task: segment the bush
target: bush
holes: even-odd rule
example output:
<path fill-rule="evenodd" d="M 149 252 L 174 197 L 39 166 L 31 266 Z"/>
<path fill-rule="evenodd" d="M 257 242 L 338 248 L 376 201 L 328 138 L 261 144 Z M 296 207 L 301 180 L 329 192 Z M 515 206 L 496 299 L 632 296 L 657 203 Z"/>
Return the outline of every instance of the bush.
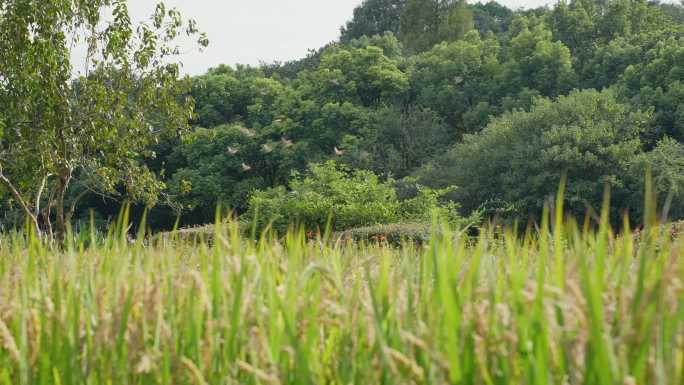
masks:
<path fill-rule="evenodd" d="M 444 196 L 457 189 L 453 187 L 449 187 L 441 189 L 433 189 L 416 184 L 416 192 L 413 197 L 403 200 L 401 208 L 401 217 L 413 220 L 417 220 L 423 223 L 430 223 L 434 217 L 446 220 L 450 223 L 459 225 L 462 220 L 459 213 L 459 205 L 452 201 L 444 202 Z"/>
<path fill-rule="evenodd" d="M 330 220 L 331 230 L 343 230 L 352 228 L 406 221 L 428 222 L 434 212 L 452 221 L 458 221 L 458 207 L 453 204 L 442 205 L 439 199 L 451 189 L 435 190 L 419 186 L 414 197 L 404 200 L 398 199 L 393 180 L 382 181 L 373 172 L 362 170 L 354 170 L 332 161 L 321 164 L 312 164 L 304 176 L 294 172 L 288 190 L 282 186 L 256 192 L 251 196 L 247 213 L 243 216 L 243 220 L 255 223 L 260 230 L 271 224 L 277 232 L 284 232 L 290 224 L 301 225 L 310 230 L 324 229 Z"/>
<path fill-rule="evenodd" d="M 356 228 L 347 230 L 339 234 L 339 238 L 343 240 L 351 240 L 357 242 L 386 242 L 392 245 L 400 245 L 405 242 L 409 242 L 417 244 L 423 244 L 429 241 L 431 233 L 431 227 L 429 223 L 403 223 L 401 224 L 394 224 L 380 225 Z"/>

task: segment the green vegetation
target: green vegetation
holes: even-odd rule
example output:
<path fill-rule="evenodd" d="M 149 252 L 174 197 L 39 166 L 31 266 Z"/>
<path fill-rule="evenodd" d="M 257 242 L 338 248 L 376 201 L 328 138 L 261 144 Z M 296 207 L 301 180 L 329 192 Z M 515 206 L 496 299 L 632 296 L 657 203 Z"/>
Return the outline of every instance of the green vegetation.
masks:
<path fill-rule="evenodd" d="M 163 185 L 139 158 L 151 155 L 150 147 L 164 138 L 178 134 L 189 128 L 188 118 L 193 112 L 193 100 L 183 97 L 189 90 L 188 81 L 180 81 L 174 38 L 185 31 L 189 37 L 198 33 L 194 22 L 184 23 L 177 11 L 158 4 L 150 23 L 143 23 L 137 28 L 132 24 L 124 1 L 99 0 L 86 2 L 9 0 L 0 3 L 0 119 L 3 123 L 0 132 L 0 183 L 3 200 L 10 200 L 34 226 L 52 235 L 52 218 L 56 223 L 57 238 L 63 237 L 80 200 L 87 193 L 117 195 L 117 186 L 124 188 L 132 199 L 154 204 Z M 71 63 L 72 47 L 87 41 L 87 52 L 83 63 Z M 199 44 L 206 45 L 206 38 L 201 34 Z M 100 25 L 105 19 L 108 26 L 101 31 Z M 78 77 L 73 78 L 73 71 L 78 70 Z"/>
<path fill-rule="evenodd" d="M 423 247 L 388 248 L 383 238 L 367 246 L 316 238 L 308 242 L 303 232 L 291 232 L 279 240 L 267 236 L 256 242 L 242 237 L 235 222 L 216 226 L 212 245 L 171 236 L 151 243 L 141 238 L 130 244 L 122 230 L 94 242 L 95 234 L 69 239 L 64 249 L 47 248 L 35 238 L 2 236 L 0 249 L 0 384 L 319 384 L 323 383 L 424 384 L 629 384 L 680 383 L 684 378 L 682 332 L 684 321 L 682 244 L 657 226 L 644 228 L 637 242 L 628 227 L 620 236 L 609 230 L 606 209 L 598 231 L 582 230 L 559 214 L 552 232 L 544 221 L 539 233 L 516 234 L 514 229 L 486 228 L 476 240 L 443 228 Z"/>
<path fill-rule="evenodd" d="M 449 183 L 463 187 L 456 191 L 457 200 L 474 209 L 489 199 L 492 203 L 507 202 L 510 210 L 522 217 L 532 216 L 541 211 L 546 201 L 543 197 L 554 196 L 559 170 L 566 170 L 569 180 L 576 181 L 568 186 L 569 209 L 577 215 L 584 214 L 587 202 L 601 201 L 604 183 L 609 183 L 621 201 L 642 202 L 629 195 L 640 194 L 642 184 L 630 180 L 631 164 L 641 152 L 640 136 L 649 117 L 646 113 L 628 111 L 628 106 L 618 103 L 610 91 L 599 92 L 590 90 L 573 92 L 567 96 L 560 97 L 554 102 L 547 99 L 537 99 L 529 112 L 521 111 L 506 113 L 492 121 L 482 132 L 468 136 L 432 166 L 432 176 L 427 169 L 425 177 L 440 183 Z M 527 180 L 526 185 L 520 185 L 519 180 Z M 460 167 L 449 167 L 452 163 Z M 645 173 L 641 167 L 639 174 Z"/>
<path fill-rule="evenodd" d="M 302 384 L 609 385 L 684 384 L 684 224 L 669 222 L 684 218 L 684 6 L 644 0 L 567 0 L 548 8 L 511 10 L 495 2 L 470 4 L 462 0 L 365 0 L 336 40 L 298 61 L 251 66 L 218 66 L 195 78 L 180 76 L 178 39 L 186 35 L 208 44 L 195 23 L 160 4 L 147 23 L 132 24 L 125 0 L 0 0 L 0 385 Z M 73 62 L 78 45 L 87 45 L 85 63 Z M 216 220 L 217 213 L 230 212 L 230 221 Z M 632 229 L 627 218 L 645 226 Z"/>
<path fill-rule="evenodd" d="M 160 5 L 150 21 L 137 30 L 128 18 L 125 1 L 100 1 L 81 6 L 61 1 L 11 0 L 0 5 L 0 102 L 0 228 L 18 228 L 28 219 L 44 233 L 62 235 L 68 226 L 86 225 L 92 209 L 98 224 L 107 225 L 125 202 L 135 202 L 137 215 L 150 206 L 148 223 L 156 230 L 169 230 L 179 217 L 181 226 L 211 224 L 217 206 L 233 209 L 239 216 L 256 210 L 249 202 L 286 200 L 292 190 L 291 175 L 332 160 L 346 167 L 376 175 L 379 184 L 391 184 L 400 202 L 406 199 L 402 186 L 418 183 L 428 188 L 457 187 L 445 196 L 463 217 L 495 215 L 512 223 L 536 217 L 565 171 L 568 177 L 569 208 L 577 215 L 600 206 L 604 182 L 616 193 L 612 221 L 618 223 L 624 210 L 641 220 L 641 188 L 646 166 L 652 165 L 659 199 L 672 201 L 670 215 L 684 216 L 679 197 L 684 153 L 676 149 L 684 139 L 684 30 L 682 6 L 641 0 L 564 1 L 548 8 L 512 10 L 494 2 L 469 4 L 461 0 L 365 0 L 354 12 L 354 17 L 342 28 L 340 39 L 314 51 L 302 60 L 257 66 L 219 66 L 195 78 L 181 78 L 175 40 L 181 33 L 198 34 L 195 22 L 183 23 L 179 13 Z M 292 214 L 315 231 L 323 221 L 304 219 L 285 208 L 303 204 L 291 202 L 269 209 L 281 230 Z M 71 61 L 72 37 L 92 42 L 86 71 Z M 377 216 L 372 220 L 332 219 L 340 226 L 387 224 L 406 219 L 393 214 Z M 90 27 L 105 19 L 115 21 L 100 34 Z M 31 38 L 34 24 L 44 33 Z M 353 217 L 369 218 L 360 207 Z M 200 33 L 199 46 L 208 42 Z"/>
<path fill-rule="evenodd" d="M 288 176 L 332 159 L 351 168 L 372 171 L 381 181 L 408 178 L 433 189 L 457 186 L 445 197 L 459 206 L 462 218 L 481 213 L 523 221 L 537 215 L 565 172 L 568 176 L 569 208 L 577 215 L 600 206 L 604 184 L 609 183 L 617 197 L 611 219 L 618 224 L 624 210 L 641 219 L 641 188 L 646 166 L 652 165 L 660 200 L 672 200 L 671 215 L 682 215 L 677 198 L 683 186 L 677 176 L 684 154 L 677 150 L 682 137 L 682 30 L 674 5 L 613 0 L 606 3 L 574 1 L 546 9 L 512 11 L 495 3 L 466 5 L 461 2 L 367 0 L 354 12 L 355 17 L 343 28 L 340 42 L 325 46 L 301 61 L 262 67 L 217 68 L 195 79 L 193 90 L 199 112 L 194 135 L 180 144 L 169 143 L 154 168 L 171 178 L 168 192 L 182 206 L 182 224 L 200 224 L 210 222 L 217 203 L 244 213 L 251 210 L 252 196 L 278 195 L 280 200 L 290 199 L 277 191 L 292 191 Z M 281 204 L 282 212 L 269 211 L 275 218 L 291 218 Z M 323 220 L 305 221 L 315 230 Z M 196 135 L 217 138 L 211 141 L 191 139 Z M 667 151 L 670 161 L 664 162 L 663 151 Z M 167 215 L 171 224 L 175 215 Z"/>
<path fill-rule="evenodd" d="M 428 242 L 431 235 L 431 225 L 423 223 L 403 223 L 399 224 L 379 225 L 355 228 L 336 234 L 343 240 L 348 240 L 356 242 L 385 242 L 389 245 L 400 246 L 406 243 L 420 245 Z"/>
<path fill-rule="evenodd" d="M 458 214 L 458 208 L 453 202 L 443 203 L 439 201 L 452 189 L 434 190 L 417 185 L 413 186 L 415 196 L 399 201 L 393 185 L 394 181 L 381 182 L 376 175 L 368 171 L 357 170 L 353 171 L 330 161 L 324 164 L 312 164 L 307 174 L 303 177 L 295 173 L 288 186 L 289 191 L 282 187 L 275 188 L 255 193 L 249 202 L 250 209 L 243 218 L 249 223 L 254 223 L 260 231 L 271 225 L 279 233 L 284 233 L 291 224 L 297 224 L 309 229 L 325 230 L 328 226 L 332 230 L 341 230 L 378 224 L 406 222 L 429 223 L 434 215 L 447 219 L 452 224 L 463 222 Z"/>

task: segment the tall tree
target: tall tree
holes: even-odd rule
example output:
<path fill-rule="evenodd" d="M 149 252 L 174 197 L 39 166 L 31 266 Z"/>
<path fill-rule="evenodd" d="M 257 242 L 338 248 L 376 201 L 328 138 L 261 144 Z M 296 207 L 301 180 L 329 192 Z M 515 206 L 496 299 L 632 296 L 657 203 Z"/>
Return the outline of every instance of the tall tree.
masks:
<path fill-rule="evenodd" d="M 470 9 L 472 10 L 475 26 L 482 35 L 491 32 L 498 35 L 507 31 L 515 13 L 510 9 L 492 0 L 486 3 L 479 2 L 471 5 Z"/>
<path fill-rule="evenodd" d="M 566 170 L 569 184 L 566 194 L 568 209 L 579 215 L 584 214 L 586 202 L 600 208 L 604 183 L 611 183 L 614 193 L 623 198 L 614 213 L 619 213 L 635 200 L 630 198 L 634 191 L 628 181 L 632 174 L 631 163 L 643 150 L 639 137 L 648 124 L 651 114 L 632 111 L 629 105 L 620 103 L 612 91 L 599 92 L 592 90 L 572 92 L 555 100 L 543 98 L 537 99 L 530 111 L 513 111 L 496 118 L 480 133 L 468 135 L 434 166 L 423 173 L 423 182 L 432 186 L 457 185 L 456 197 L 467 212 L 482 207 L 498 210 L 511 210 L 521 218 L 539 215 L 547 198 L 554 196 L 562 172 Z"/>
<path fill-rule="evenodd" d="M 505 96 L 504 89 L 499 78 L 504 69 L 498 58 L 501 49 L 497 40 L 492 35 L 482 40 L 476 31 L 471 31 L 465 39 L 450 43 L 443 43 L 411 59 L 411 93 L 414 103 L 437 112 L 448 124 L 462 132 L 464 113 L 479 103 L 496 104 Z"/>
<path fill-rule="evenodd" d="M 474 29 L 474 20 L 473 13 L 469 8 L 465 0 L 458 0 L 455 2 L 446 4 L 443 11 L 441 12 L 442 18 L 440 38 L 445 41 L 453 41 L 462 39 L 469 31 Z"/>
<path fill-rule="evenodd" d="M 0 186 L 11 194 L 13 201 L 36 228 L 55 218 L 58 237 L 64 235 L 78 197 L 67 207 L 67 193 L 75 183 L 83 193 L 89 191 L 112 192 L 121 184 L 135 198 L 153 201 L 161 185 L 139 161 L 150 154 L 145 149 L 166 135 L 174 135 L 186 129 L 193 110 L 192 99 L 178 97 L 187 92 L 187 82 L 179 80 L 179 65 L 174 59 L 180 52 L 174 40 L 182 33 L 199 37 L 199 45 L 207 45 L 206 35 L 199 34 L 195 22 L 184 22 L 179 12 L 159 4 L 150 20 L 136 27 L 130 20 L 126 0 L 5 0 L 0 3 L 0 115 L 4 128 L 0 133 Z M 88 46 L 80 74 L 73 78 L 78 68 L 72 50 L 83 43 Z"/>
<path fill-rule="evenodd" d="M 369 37 L 382 34 L 389 31 L 395 34 L 399 33 L 399 25 L 401 14 L 406 3 L 406 0 L 365 0 L 362 4 L 354 9 L 353 19 L 346 24 L 341 30 L 341 42 L 347 42 L 365 36 Z"/>
<path fill-rule="evenodd" d="M 528 88 L 538 90 L 542 95 L 550 97 L 563 94 L 572 89 L 576 82 L 576 77 L 572 65 L 572 57 L 569 49 L 560 41 L 552 41 L 552 36 L 542 23 L 530 29 L 525 25 L 522 29 L 510 42 L 511 47 L 510 58 L 506 65 L 508 86 Z"/>
<path fill-rule="evenodd" d="M 437 38 L 439 29 L 439 4 L 434 0 L 408 0 L 401 15 L 400 26 L 400 34 L 402 41 L 407 49 L 412 53 L 422 52 L 429 49 L 439 40 Z"/>
<path fill-rule="evenodd" d="M 656 44 L 644 54 L 642 60 L 626 68 L 619 83 L 621 91 L 636 105 L 644 109 L 653 108 L 655 117 L 653 126 L 649 131 L 646 140 L 652 146 L 664 135 L 674 138 L 680 141 L 684 141 L 684 29 L 670 36 L 660 36 Z"/>

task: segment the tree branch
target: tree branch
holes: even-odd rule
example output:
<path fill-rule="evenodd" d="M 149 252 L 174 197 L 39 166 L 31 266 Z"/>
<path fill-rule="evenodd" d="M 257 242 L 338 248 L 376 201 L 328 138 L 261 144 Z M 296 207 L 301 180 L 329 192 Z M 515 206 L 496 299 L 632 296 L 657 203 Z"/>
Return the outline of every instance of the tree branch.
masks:
<path fill-rule="evenodd" d="M 6 186 L 17 201 L 26 215 L 27 219 L 31 221 L 32 225 L 35 229 L 36 235 L 38 239 L 42 240 L 42 234 L 39 225 L 37 216 L 33 215 L 27 203 L 13 184 L 3 173 L 2 164 L 0 164 L 0 182 Z"/>
<path fill-rule="evenodd" d="M 24 199 L 19 192 L 15 187 L 11 181 L 5 176 L 2 169 L 2 165 L 0 165 L 0 183 L 6 186 L 17 202 L 18 202 L 25 214 L 35 222 L 35 217 Z"/>

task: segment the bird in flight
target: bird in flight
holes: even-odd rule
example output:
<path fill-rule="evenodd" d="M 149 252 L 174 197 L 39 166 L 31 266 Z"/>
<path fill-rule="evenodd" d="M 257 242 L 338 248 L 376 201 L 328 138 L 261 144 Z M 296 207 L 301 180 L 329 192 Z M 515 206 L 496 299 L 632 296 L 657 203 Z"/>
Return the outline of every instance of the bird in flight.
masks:
<path fill-rule="evenodd" d="M 336 147 L 334 147 L 334 152 L 336 156 L 340 156 L 344 154 L 344 151 L 341 150 Z"/>
<path fill-rule="evenodd" d="M 281 140 L 282 144 L 286 147 L 291 147 L 293 144 L 294 143 L 290 140 L 284 137 L 282 137 Z"/>
<path fill-rule="evenodd" d="M 241 133 L 250 138 L 252 138 L 256 135 L 255 132 L 247 128 L 243 127 L 242 126 L 239 130 Z"/>

